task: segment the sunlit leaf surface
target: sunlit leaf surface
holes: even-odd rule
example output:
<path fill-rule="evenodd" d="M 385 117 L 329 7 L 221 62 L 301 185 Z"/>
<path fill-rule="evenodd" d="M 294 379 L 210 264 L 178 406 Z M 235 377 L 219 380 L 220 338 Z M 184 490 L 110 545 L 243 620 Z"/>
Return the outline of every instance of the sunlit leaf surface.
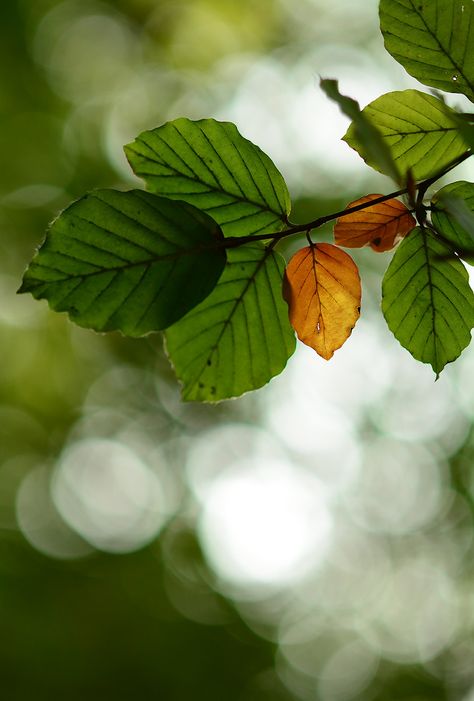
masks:
<path fill-rule="evenodd" d="M 340 93 L 337 81 L 329 79 L 324 79 L 319 82 L 321 87 L 327 95 L 338 104 L 342 112 L 352 120 L 352 125 L 354 137 L 363 148 L 371 162 L 376 164 L 374 167 L 392 177 L 396 182 L 400 182 L 400 174 L 391 151 L 378 129 L 374 125 L 365 112 L 361 110 L 357 101 Z"/>
<path fill-rule="evenodd" d="M 135 173 L 144 179 L 149 190 L 172 199 L 184 200 L 207 212 L 220 224 L 225 236 L 240 236 L 278 231 L 283 227 L 290 210 L 290 200 L 285 182 L 270 158 L 255 145 L 240 135 L 234 124 L 208 119 L 197 121 L 181 118 L 155 129 L 141 133 L 134 142 L 125 147 L 125 152 Z"/>
<path fill-rule="evenodd" d="M 384 141 L 388 146 L 401 173 L 406 175 L 410 169 L 414 179 L 421 179 L 431 176 L 447 165 L 466 150 L 465 141 L 459 133 L 456 119 L 451 116 L 452 110 L 434 96 L 412 89 L 388 93 L 378 98 L 365 107 L 363 112 L 380 132 Z M 388 171 L 381 168 L 379 162 L 375 160 L 363 141 L 359 139 L 353 123 L 343 139 L 361 155 L 368 165 L 388 175 Z"/>
<path fill-rule="evenodd" d="M 328 361 L 333 355 L 335 350 L 341 347 L 350 335 L 355 324 L 360 315 L 361 289 L 360 279 L 357 267 L 349 255 L 331 244 L 322 243 L 300 249 L 290 260 L 285 273 L 284 296 L 288 303 L 290 319 L 299 339 Z"/>
<path fill-rule="evenodd" d="M 463 93 L 472 100 L 474 96 L 474 5 L 471 0 L 381 0 L 379 8 L 381 30 L 384 37 L 386 50 L 413 76 L 425 84 L 448 92 Z"/>
<path fill-rule="evenodd" d="M 453 247 L 459 253 L 464 256 L 467 252 L 467 260 L 471 263 L 474 259 L 474 184 L 464 181 L 458 181 L 441 188 L 432 199 L 433 209 L 431 213 L 432 222 L 437 230 Z"/>
<path fill-rule="evenodd" d="M 223 274 L 212 294 L 176 324 L 166 331 L 166 349 L 182 386 L 182 397 L 186 400 L 215 401 L 241 395 L 245 392 L 260 387 L 282 371 L 295 348 L 295 337 L 288 319 L 288 311 L 281 292 L 284 262 L 280 255 L 258 243 L 229 250 L 227 263 Z"/>
<path fill-rule="evenodd" d="M 389 328 L 402 345 L 418 360 L 431 364 L 435 373 L 439 374 L 447 363 L 456 359 L 471 341 L 471 330 L 474 324 L 474 295 L 469 285 L 467 271 L 459 260 L 449 259 L 450 249 L 427 231 L 418 227 L 400 244 L 384 277 L 382 309 Z"/>

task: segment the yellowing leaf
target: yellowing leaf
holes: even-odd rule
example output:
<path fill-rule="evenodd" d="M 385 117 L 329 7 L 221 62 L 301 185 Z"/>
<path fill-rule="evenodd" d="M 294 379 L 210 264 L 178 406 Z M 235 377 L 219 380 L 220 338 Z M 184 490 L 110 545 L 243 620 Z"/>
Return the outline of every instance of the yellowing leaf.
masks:
<path fill-rule="evenodd" d="M 416 221 L 402 202 L 396 199 L 391 199 L 340 217 L 337 221 L 334 229 L 335 243 L 341 246 L 353 248 L 362 247 L 368 245 L 376 252 L 383 252 L 391 249 L 416 226 Z M 348 209 L 381 197 L 379 194 L 370 194 L 349 204 Z"/>
<path fill-rule="evenodd" d="M 357 266 L 348 254 L 331 244 L 321 243 L 300 249 L 291 259 L 285 271 L 283 294 L 288 304 L 290 321 L 300 340 L 315 350 L 319 355 L 328 360 L 333 356 L 334 351 L 340 348 L 349 336 L 360 314 L 361 292 L 360 279 Z"/>

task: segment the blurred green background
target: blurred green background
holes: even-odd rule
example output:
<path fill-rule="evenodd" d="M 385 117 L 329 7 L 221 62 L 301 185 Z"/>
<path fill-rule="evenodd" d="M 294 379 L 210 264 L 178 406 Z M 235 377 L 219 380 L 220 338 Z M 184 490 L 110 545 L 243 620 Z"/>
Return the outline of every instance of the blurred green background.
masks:
<path fill-rule="evenodd" d="M 293 220 L 302 221 L 339 209 L 365 193 L 391 191 L 390 181 L 371 172 L 340 139 L 348 123 L 318 89 L 319 76 L 340 78 L 341 90 L 365 104 L 384 92 L 418 85 L 384 51 L 378 28 L 376 0 L 109 0 L 13 0 L 0 4 L 0 335 L 0 681 L 2 699 L 264 701 L 474 699 L 473 475 L 474 439 L 474 351 L 470 350 L 435 383 L 430 369 L 415 362 L 390 335 L 380 313 L 380 281 L 391 255 L 357 251 L 364 289 L 362 317 L 349 341 L 329 364 L 301 346 L 284 373 L 259 392 L 216 406 L 184 405 L 158 335 L 136 340 L 84 331 L 27 296 L 15 296 L 22 274 L 51 219 L 72 200 L 95 186 L 138 187 L 121 150 L 138 132 L 179 116 L 229 119 L 272 157 L 288 182 L 294 201 Z M 473 178 L 472 166 L 466 164 L 452 178 Z M 300 243 L 296 240 L 280 250 L 287 255 Z"/>

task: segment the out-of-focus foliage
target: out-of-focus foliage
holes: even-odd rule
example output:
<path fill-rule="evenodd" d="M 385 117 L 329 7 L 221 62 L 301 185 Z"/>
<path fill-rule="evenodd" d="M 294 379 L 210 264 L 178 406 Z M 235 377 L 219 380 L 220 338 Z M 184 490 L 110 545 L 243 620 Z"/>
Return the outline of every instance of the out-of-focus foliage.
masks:
<path fill-rule="evenodd" d="M 363 249 L 353 254 L 364 273 L 364 313 L 352 335 L 351 354 L 339 351 L 331 368 L 300 348 L 285 373 L 256 396 L 214 407 L 182 405 L 158 340 L 134 340 L 88 332 L 14 291 L 53 214 L 92 187 L 134 187 L 121 147 L 139 132 L 184 114 L 194 120 L 210 114 L 233 122 L 279 164 L 296 200 L 295 219 L 306 220 L 340 209 L 363 192 L 386 191 L 383 176 L 367 177 L 356 156 L 339 140 L 348 123 L 315 86 L 315 74 L 341 76 L 341 89 L 365 105 L 386 90 L 417 87 L 385 53 L 377 31 L 376 2 L 309 0 L 161 2 L 157 0 L 84 1 L 20 0 L 0 4 L 0 156 L 0 332 L 3 356 L 0 372 L 0 587 L 2 692 L 6 699 L 177 699 L 190 698 L 270 701 L 409 698 L 426 699 L 468 698 L 474 682 L 472 595 L 474 356 L 469 352 L 434 385 L 430 372 L 412 365 L 377 321 L 380 279 L 388 260 Z"/>

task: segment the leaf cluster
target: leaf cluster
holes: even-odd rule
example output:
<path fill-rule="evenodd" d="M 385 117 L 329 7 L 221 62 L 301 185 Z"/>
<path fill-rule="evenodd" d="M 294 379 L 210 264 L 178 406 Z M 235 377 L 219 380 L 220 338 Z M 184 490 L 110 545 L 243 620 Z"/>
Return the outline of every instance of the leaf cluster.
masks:
<path fill-rule="evenodd" d="M 181 118 L 140 134 L 124 151 L 134 172 L 145 181 L 146 191 L 97 190 L 72 203 L 51 225 L 44 241 L 26 271 L 20 291 L 48 301 L 53 310 L 66 312 L 77 324 L 102 332 L 116 330 L 133 337 L 163 330 L 167 353 L 180 381 L 184 400 L 219 401 L 259 388 L 283 370 L 296 345 L 295 335 L 327 360 L 347 340 L 360 314 L 361 284 L 356 264 L 342 248 L 369 246 L 378 254 L 398 246 L 382 282 L 382 311 L 395 338 L 418 360 L 431 364 L 436 375 L 469 344 L 474 323 L 474 297 L 463 261 L 474 260 L 474 184 L 462 181 L 443 187 L 427 199 L 427 191 L 444 175 L 470 156 L 474 145 L 474 116 L 449 108 L 441 95 L 411 89 L 386 93 L 361 110 L 356 100 L 340 94 L 336 80 L 321 80 L 322 89 L 352 121 L 344 139 L 374 169 L 392 178 L 399 189 L 386 195 L 368 194 L 349 204 L 344 210 L 301 225 L 290 224 L 291 201 L 285 181 L 270 157 L 241 135 L 234 124 L 207 119 L 197 121 Z M 462 94 L 474 102 L 474 4 L 459 0 L 380 0 L 380 26 L 387 51 L 414 77 L 433 89 Z M 280 239 L 306 231 L 309 243 L 287 263 L 275 249 Z M 314 243 L 310 233 L 327 221 L 335 221 L 334 244 Z"/>

